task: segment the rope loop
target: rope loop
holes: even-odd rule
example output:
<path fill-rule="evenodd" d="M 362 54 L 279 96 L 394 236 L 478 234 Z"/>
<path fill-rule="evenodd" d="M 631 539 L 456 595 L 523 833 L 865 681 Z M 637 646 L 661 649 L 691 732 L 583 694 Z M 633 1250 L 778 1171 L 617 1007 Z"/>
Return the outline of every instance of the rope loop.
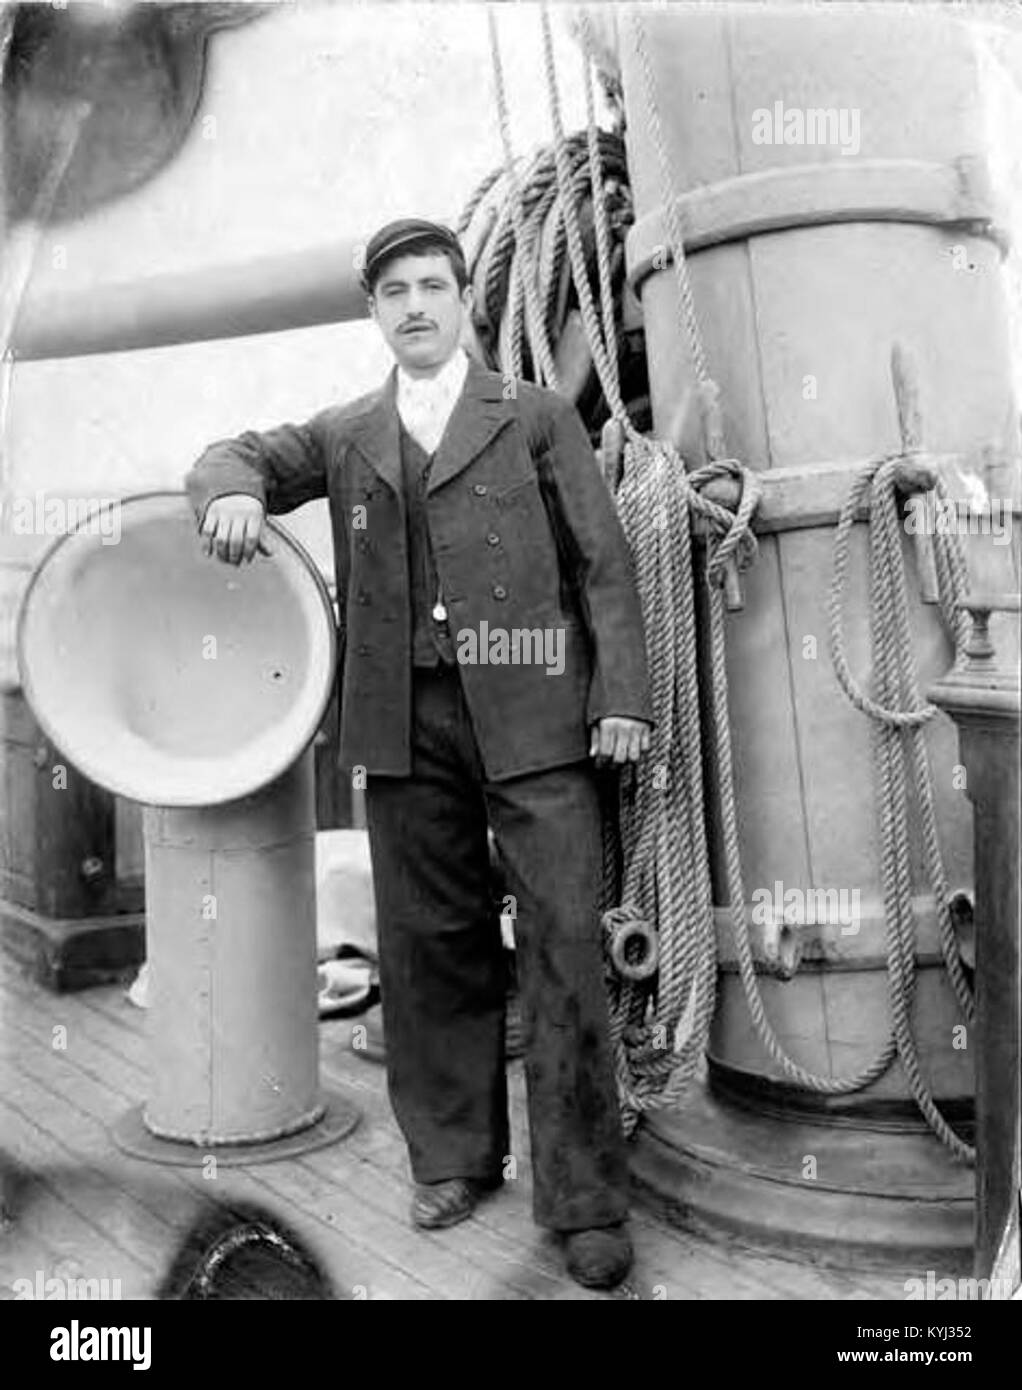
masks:
<path fill-rule="evenodd" d="M 852 673 L 845 645 L 842 608 L 850 563 L 850 542 L 854 524 L 868 491 L 871 526 L 877 536 L 878 562 L 889 572 L 892 583 L 905 588 L 906 580 L 901 552 L 901 529 L 897 508 L 897 456 L 867 462 L 858 472 L 840 513 L 834 539 L 832 578 L 827 603 L 829 648 L 836 677 L 849 702 L 861 712 L 879 723 L 896 728 L 918 727 L 930 721 L 938 712 L 937 707 L 921 700 L 907 700 L 899 707 L 889 707 L 867 694 Z M 958 615 L 955 611 L 949 621 L 956 639 L 959 628 Z M 889 617 L 892 599 L 881 600 Z"/>

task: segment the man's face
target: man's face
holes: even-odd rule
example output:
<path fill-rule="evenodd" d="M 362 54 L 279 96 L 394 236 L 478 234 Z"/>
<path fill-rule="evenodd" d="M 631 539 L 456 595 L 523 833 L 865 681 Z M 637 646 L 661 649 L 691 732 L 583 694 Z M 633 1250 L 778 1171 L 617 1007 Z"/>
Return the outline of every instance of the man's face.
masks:
<path fill-rule="evenodd" d="M 471 306 L 471 287 L 459 291 L 455 274 L 447 257 L 440 251 L 398 257 L 386 264 L 377 281 L 370 300 L 371 312 L 385 339 L 401 366 L 412 375 L 429 374 L 447 361 L 458 346 L 466 318 Z"/>

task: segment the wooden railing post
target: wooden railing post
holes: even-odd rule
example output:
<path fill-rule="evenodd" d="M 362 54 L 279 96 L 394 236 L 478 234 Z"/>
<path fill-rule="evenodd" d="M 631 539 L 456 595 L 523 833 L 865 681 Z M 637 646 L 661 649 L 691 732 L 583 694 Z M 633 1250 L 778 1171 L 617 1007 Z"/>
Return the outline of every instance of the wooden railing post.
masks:
<path fill-rule="evenodd" d="M 975 1277 L 1019 1282 L 1020 1102 L 1020 894 L 1019 779 L 1020 695 L 1018 672 L 1000 665 L 987 628 L 992 610 L 1019 610 L 1018 595 L 974 596 L 962 604 L 972 613 L 973 627 L 963 661 L 931 689 L 928 696 L 956 721 L 968 797 L 974 806 L 976 962 L 976 1204 Z"/>

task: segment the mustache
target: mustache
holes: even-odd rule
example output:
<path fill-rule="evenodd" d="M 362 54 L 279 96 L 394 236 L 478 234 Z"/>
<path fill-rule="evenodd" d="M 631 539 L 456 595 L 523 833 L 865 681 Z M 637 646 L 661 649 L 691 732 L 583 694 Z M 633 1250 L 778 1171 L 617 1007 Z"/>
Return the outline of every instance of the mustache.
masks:
<path fill-rule="evenodd" d="M 412 328 L 426 327 L 437 328 L 436 323 L 424 317 L 420 317 L 407 320 L 399 327 L 398 332 L 402 333 Z"/>

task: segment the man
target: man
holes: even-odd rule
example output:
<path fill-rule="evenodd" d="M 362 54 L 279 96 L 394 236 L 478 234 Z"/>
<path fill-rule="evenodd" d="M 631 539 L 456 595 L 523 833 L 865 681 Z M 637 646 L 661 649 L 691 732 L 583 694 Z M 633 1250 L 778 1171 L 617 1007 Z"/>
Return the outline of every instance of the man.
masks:
<path fill-rule="evenodd" d="M 383 389 L 346 406 L 328 408 L 309 421 L 212 445 L 189 475 L 188 485 L 209 550 L 235 565 L 261 548 L 262 518 L 328 496 L 333 527 L 341 640 L 341 765 L 365 771 L 390 1098 L 408 1145 L 415 1186 L 411 1219 L 420 1228 L 446 1227 L 469 1216 L 481 1196 L 509 1176 L 502 946 L 489 895 L 488 825 L 497 840 L 515 900 L 515 936 L 524 1026 L 536 1221 L 562 1234 L 570 1274 L 588 1287 L 613 1287 L 628 1272 L 627 1169 L 610 1057 L 597 898 L 601 874 L 601 832 L 594 764 L 624 765 L 647 748 L 651 718 L 642 621 L 627 545 L 583 427 L 572 406 L 553 393 L 482 369 L 460 347 L 472 305 L 462 249 L 449 229 L 414 218 L 384 226 L 367 245 L 363 280 L 371 313 L 398 363 Z"/>

